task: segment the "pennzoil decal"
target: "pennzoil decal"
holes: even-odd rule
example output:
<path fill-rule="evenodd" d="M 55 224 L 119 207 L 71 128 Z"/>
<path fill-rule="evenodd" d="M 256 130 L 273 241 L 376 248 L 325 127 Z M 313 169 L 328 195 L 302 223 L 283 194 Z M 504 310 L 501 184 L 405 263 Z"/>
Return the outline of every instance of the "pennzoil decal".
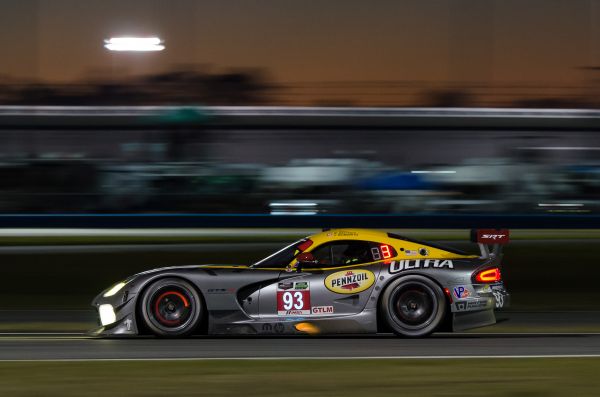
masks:
<path fill-rule="evenodd" d="M 327 289 L 333 292 L 343 294 L 351 294 L 364 291 L 371 287 L 375 281 L 375 275 L 370 271 L 362 269 L 349 270 L 336 272 L 326 277 L 325 282 L 324 282 Z"/>
<path fill-rule="evenodd" d="M 436 268 L 443 269 L 441 268 L 453 269 L 454 267 L 452 260 L 426 259 L 419 259 L 415 260 L 407 260 L 393 261 L 390 265 L 389 272 L 393 274 L 406 270 L 418 269 L 425 268 Z"/>

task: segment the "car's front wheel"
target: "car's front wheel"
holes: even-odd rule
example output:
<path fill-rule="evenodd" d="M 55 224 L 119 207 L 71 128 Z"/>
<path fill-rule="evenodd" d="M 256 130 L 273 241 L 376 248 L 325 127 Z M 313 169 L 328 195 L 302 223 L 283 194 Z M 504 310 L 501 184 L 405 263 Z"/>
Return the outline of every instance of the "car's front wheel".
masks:
<path fill-rule="evenodd" d="M 437 329 L 444 319 L 446 311 L 446 299 L 440 287 L 431 280 L 422 276 L 415 275 L 400 278 L 392 282 L 384 292 L 381 302 L 381 308 L 387 323 L 395 334 L 410 337 L 421 337 L 429 335 Z"/>
<path fill-rule="evenodd" d="M 191 335 L 199 324 L 202 318 L 203 310 L 202 298 L 192 285 L 188 282 L 177 278 L 164 278 L 154 282 L 146 288 L 142 295 L 139 308 L 141 316 L 145 325 L 153 334 L 163 337 L 182 337 Z"/>

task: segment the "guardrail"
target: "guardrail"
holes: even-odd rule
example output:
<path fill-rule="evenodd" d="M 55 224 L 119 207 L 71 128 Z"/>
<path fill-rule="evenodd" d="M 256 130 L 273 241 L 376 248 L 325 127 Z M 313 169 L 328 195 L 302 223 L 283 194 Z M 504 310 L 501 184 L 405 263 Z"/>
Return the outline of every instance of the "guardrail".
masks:
<path fill-rule="evenodd" d="M 216 128 L 234 128 L 242 126 L 248 128 L 302 128 L 306 127 L 353 128 L 369 127 L 374 128 L 491 128 L 498 129 L 519 128 L 526 129 L 535 128 L 552 129 L 578 129 L 589 130 L 600 129 L 600 111 L 580 109 L 514 109 L 492 108 L 372 108 L 316 107 L 230 106 L 202 107 L 150 106 L 71 106 L 0 106 L 0 127 L 27 128 L 85 127 L 102 128 L 139 128 L 172 124 L 185 125 L 205 125 Z"/>
<path fill-rule="evenodd" d="M 480 214 L 458 215 L 450 214 L 428 215 L 384 215 L 327 214 L 303 216 L 292 215 L 244 214 L 35 214 L 22 215 L 2 214 L 0 218 L 0 228 L 174 228 L 333 228 L 354 227 L 396 229 L 403 228 L 418 229 L 422 228 L 433 229 L 505 228 L 514 229 L 600 229 L 600 215 L 563 215 L 559 214 L 545 215 L 516 215 Z"/>

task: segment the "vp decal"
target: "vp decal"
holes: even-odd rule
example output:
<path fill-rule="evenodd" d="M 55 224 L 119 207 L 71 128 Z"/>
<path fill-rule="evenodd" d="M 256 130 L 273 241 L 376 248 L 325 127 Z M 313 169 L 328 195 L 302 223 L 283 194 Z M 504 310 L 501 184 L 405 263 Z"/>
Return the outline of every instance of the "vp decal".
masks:
<path fill-rule="evenodd" d="M 327 277 L 324 282 L 327 289 L 333 292 L 343 294 L 351 294 L 365 291 L 373 285 L 375 281 L 375 275 L 370 271 L 362 269 L 355 269 L 351 270 L 335 272 Z"/>
<path fill-rule="evenodd" d="M 468 288 L 464 286 L 458 286 L 453 288 L 453 292 L 454 296 L 458 299 L 462 299 L 467 298 L 471 296 L 471 294 Z"/>
<path fill-rule="evenodd" d="M 452 260 L 425 259 L 424 259 L 419 259 L 415 260 L 407 260 L 393 261 L 390 265 L 389 273 L 394 274 L 406 270 L 418 269 L 423 268 L 440 268 L 454 269 L 454 265 Z"/>

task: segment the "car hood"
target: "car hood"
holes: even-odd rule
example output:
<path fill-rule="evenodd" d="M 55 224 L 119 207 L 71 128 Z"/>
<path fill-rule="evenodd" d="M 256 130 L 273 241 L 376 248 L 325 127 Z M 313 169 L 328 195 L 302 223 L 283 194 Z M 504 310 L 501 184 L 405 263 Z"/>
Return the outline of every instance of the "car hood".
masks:
<path fill-rule="evenodd" d="M 197 269 L 245 269 L 250 267 L 248 265 L 230 264 L 204 264 L 202 265 L 189 265 L 169 266 L 165 266 L 144 271 L 133 275 L 128 277 L 126 281 L 132 280 L 141 276 L 149 275 L 157 273 L 166 272 L 174 270 Z"/>

